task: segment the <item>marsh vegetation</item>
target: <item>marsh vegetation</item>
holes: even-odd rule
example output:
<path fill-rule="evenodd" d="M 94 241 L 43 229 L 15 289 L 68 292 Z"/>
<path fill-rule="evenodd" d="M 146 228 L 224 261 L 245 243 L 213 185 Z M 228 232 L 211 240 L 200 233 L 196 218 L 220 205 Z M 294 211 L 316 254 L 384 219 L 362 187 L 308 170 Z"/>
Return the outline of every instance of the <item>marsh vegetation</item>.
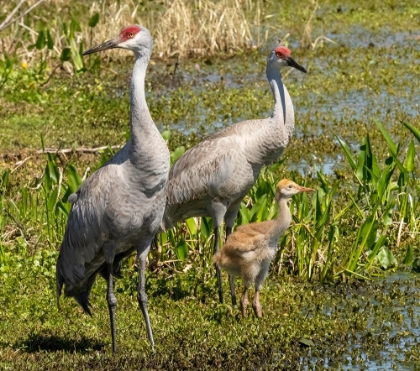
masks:
<path fill-rule="evenodd" d="M 258 368 L 306 369 L 383 367 L 413 368 L 420 359 L 420 347 L 415 340 L 419 326 L 419 271 L 420 187 L 419 178 L 420 125 L 418 91 L 420 71 L 420 12 L 416 1 L 369 1 L 357 6 L 350 1 L 317 3 L 293 1 L 279 5 L 274 1 L 199 1 L 88 2 L 48 0 L 1 32 L 0 81 L 0 211 L 0 328 L 1 332 L 0 369 L 128 369 L 237 368 L 238 364 Z M 126 140 L 128 128 L 128 90 L 132 56 L 121 52 L 82 59 L 82 49 L 102 42 L 128 23 L 145 24 L 152 32 L 156 43 L 147 78 L 148 105 L 172 153 L 172 161 L 208 134 L 244 119 L 269 116 L 273 100 L 264 74 L 265 58 L 270 47 L 281 37 L 308 71 L 307 77 L 290 71 L 284 77 L 296 111 L 296 134 L 281 160 L 264 171 L 242 205 L 236 224 L 272 219 L 278 213 L 273 200 L 276 182 L 284 176 L 317 190 L 313 196 L 301 195 L 292 199 L 293 226 L 281 239 L 264 290 L 264 318 L 240 318 L 238 310 L 218 303 L 211 254 L 212 228 L 210 219 L 192 219 L 160 235 L 158 248 L 151 252 L 148 279 L 150 313 L 157 345 L 154 352 L 149 348 L 136 299 L 137 276 L 133 257 L 124 264 L 124 278 L 116 282 L 118 302 L 118 340 L 121 351 L 115 358 L 111 357 L 104 282 L 97 281 L 92 297 L 93 317 L 84 316 L 74 301 L 65 299 L 59 312 L 55 309 L 55 265 L 69 210 L 68 196 Z M 0 19 L 1 23 L 17 2 L 8 2 Z"/>

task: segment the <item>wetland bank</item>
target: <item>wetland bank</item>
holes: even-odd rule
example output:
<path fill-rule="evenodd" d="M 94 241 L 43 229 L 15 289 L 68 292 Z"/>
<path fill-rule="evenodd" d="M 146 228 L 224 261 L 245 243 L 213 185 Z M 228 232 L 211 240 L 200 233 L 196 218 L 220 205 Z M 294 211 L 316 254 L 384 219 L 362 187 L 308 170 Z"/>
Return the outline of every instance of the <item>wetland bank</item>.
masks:
<path fill-rule="evenodd" d="M 240 369 L 415 369 L 420 367 L 419 318 L 420 281 L 417 273 L 419 266 L 419 143 L 420 9 L 415 1 L 367 1 L 361 7 L 349 2 L 324 1 L 318 4 L 297 2 L 239 2 L 223 0 L 227 17 L 233 11 L 244 11 L 225 25 L 243 31 L 242 44 L 224 34 L 208 33 L 195 49 L 179 41 L 183 26 L 186 41 L 195 28 L 178 14 L 199 6 L 211 6 L 211 2 L 174 1 L 171 9 L 166 2 L 140 2 L 135 14 L 132 4 L 112 3 L 90 8 L 76 0 L 71 7 L 54 0 L 40 5 L 23 20 L 36 34 L 30 33 L 17 24 L 1 31 L 3 54 L 0 58 L 1 183 L 0 306 L 0 369 Z M 242 319 L 238 309 L 218 302 L 210 249 L 212 237 L 210 221 L 191 221 L 160 236 L 159 249 L 151 252 L 147 285 L 150 315 L 156 343 L 154 352 L 149 347 L 136 297 L 137 275 L 133 258 L 124 263 L 124 278 L 116 282 L 119 354 L 112 357 L 104 282 L 97 280 L 92 295 L 93 317 L 84 316 L 73 300 L 63 300 L 58 312 L 55 301 L 55 264 L 69 206 L 66 200 L 83 178 L 103 163 L 116 149 L 87 153 L 80 149 L 120 145 L 127 139 L 129 82 L 133 58 L 122 53 L 81 60 L 77 48 L 82 41 L 85 49 L 112 36 L 110 19 L 118 30 L 134 20 L 151 29 L 156 44 L 146 79 L 147 100 L 152 116 L 168 143 L 174 159 L 205 136 L 241 120 L 269 116 L 273 100 L 263 71 L 269 48 L 284 35 L 294 58 L 308 69 L 307 75 L 287 71 L 283 79 L 293 100 L 296 116 L 295 135 L 280 162 L 264 172 L 242 206 L 237 224 L 273 218 L 277 211 L 273 205 L 273 185 L 284 176 L 319 190 L 314 196 L 293 199 L 294 225 L 281 241 L 263 291 L 264 318 L 258 320 L 252 316 Z M 78 151 L 46 155 L 36 152 L 42 148 L 79 149 Z M 47 23 L 52 10 L 61 15 L 57 23 Z M 227 276 L 223 285 L 228 299 Z M 174 31 L 162 36 L 166 26 Z M 180 31 L 168 22 L 178 22 Z M 212 30 L 210 16 L 206 30 Z"/>

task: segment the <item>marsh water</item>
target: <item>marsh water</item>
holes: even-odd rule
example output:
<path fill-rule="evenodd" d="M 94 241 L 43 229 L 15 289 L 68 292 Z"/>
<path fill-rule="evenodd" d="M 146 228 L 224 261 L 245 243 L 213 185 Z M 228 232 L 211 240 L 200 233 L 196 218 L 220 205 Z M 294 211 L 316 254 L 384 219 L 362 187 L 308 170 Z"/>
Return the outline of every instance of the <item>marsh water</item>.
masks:
<path fill-rule="evenodd" d="M 334 311 L 338 311 L 344 316 L 350 311 L 360 313 L 360 326 L 365 329 L 361 331 L 356 330 L 348 340 L 347 347 L 343 352 L 345 361 L 339 367 L 344 370 L 364 369 L 375 370 L 387 370 L 391 369 L 406 370 L 419 369 L 420 361 L 413 361 L 412 348 L 418 344 L 418 338 L 420 334 L 420 311 L 418 303 L 420 289 L 418 275 L 405 272 L 400 272 L 389 275 L 384 279 L 376 279 L 367 286 L 363 285 L 359 288 L 346 294 L 346 302 L 337 305 L 327 306 L 323 308 L 325 315 L 330 317 L 334 315 Z M 374 338 L 380 338 L 381 347 L 371 347 L 369 341 Z M 334 365 L 329 364 L 328 360 L 324 360 L 323 366 L 327 368 Z"/>
<path fill-rule="evenodd" d="M 413 67 L 420 62 L 420 35 L 410 31 L 393 33 L 384 28 L 374 33 L 360 27 L 355 27 L 350 32 L 343 34 L 325 34 L 333 42 L 324 42 L 317 54 L 310 50 L 294 58 L 308 69 L 308 74 L 292 69 L 283 70 L 283 81 L 291 95 L 295 111 L 295 141 L 290 146 L 303 146 L 306 141 L 322 136 L 329 138 L 325 150 L 307 152 L 303 149 L 301 158 L 286 162 L 290 170 L 297 170 L 303 174 L 313 171 L 315 167 L 328 174 L 343 168 L 344 158 L 335 151 L 329 151 L 328 147 L 336 145 L 335 135 L 345 138 L 349 146 L 357 150 L 362 128 L 369 131 L 369 126 L 374 118 L 383 122 L 391 131 L 397 142 L 399 138 L 401 121 L 411 122 L 413 118 L 418 116 L 420 107 L 419 82 L 419 75 Z M 269 50 L 263 50 L 259 55 L 250 57 L 244 55 L 226 60 L 209 60 L 198 62 L 193 67 L 180 64 L 176 72 L 178 81 L 181 81 L 199 94 L 209 89 L 231 89 L 240 93 L 242 89 L 254 89 L 257 100 L 263 97 L 266 102 L 259 112 L 250 112 L 239 107 L 234 110 L 235 102 L 227 104 L 221 100 L 215 104 L 212 122 L 208 121 L 208 112 L 198 103 L 194 115 L 190 112 L 187 118 L 182 118 L 170 124 L 170 130 L 178 130 L 187 135 L 205 129 L 205 135 L 214 133 L 225 127 L 246 119 L 270 116 L 272 107 L 272 98 L 265 75 L 265 61 Z M 298 48 L 298 41 L 291 41 L 288 45 L 292 51 Z M 161 90 L 156 94 L 163 94 Z"/>

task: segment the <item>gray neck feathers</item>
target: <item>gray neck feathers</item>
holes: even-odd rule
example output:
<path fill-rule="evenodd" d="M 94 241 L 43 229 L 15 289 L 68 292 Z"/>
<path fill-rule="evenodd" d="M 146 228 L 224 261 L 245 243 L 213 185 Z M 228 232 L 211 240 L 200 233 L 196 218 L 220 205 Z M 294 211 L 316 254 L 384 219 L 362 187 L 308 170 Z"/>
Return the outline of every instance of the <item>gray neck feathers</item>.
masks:
<path fill-rule="evenodd" d="M 274 106 L 273 117 L 278 120 L 282 118 L 284 126 L 286 123 L 286 100 L 285 96 L 286 94 L 284 86 L 282 82 L 281 77 L 280 71 L 272 68 L 268 64 L 266 72 L 266 75 L 272 90 L 275 104 Z"/>
<path fill-rule="evenodd" d="M 135 143 L 136 141 L 144 142 L 144 137 L 153 132 L 158 131 L 152 119 L 146 102 L 145 93 L 145 78 L 147 66 L 151 55 L 147 53 L 145 54 L 136 54 L 136 58 L 133 70 L 131 82 L 130 113 L 131 136 Z"/>

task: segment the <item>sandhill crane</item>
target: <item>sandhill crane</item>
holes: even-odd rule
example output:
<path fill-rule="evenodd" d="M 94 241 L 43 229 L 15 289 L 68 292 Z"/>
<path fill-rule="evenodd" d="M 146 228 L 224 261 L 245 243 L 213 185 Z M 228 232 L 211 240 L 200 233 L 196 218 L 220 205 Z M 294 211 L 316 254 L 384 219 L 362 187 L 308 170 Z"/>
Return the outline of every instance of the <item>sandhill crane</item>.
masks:
<path fill-rule="evenodd" d="M 153 41 L 148 29 L 138 25 L 132 25 L 122 30 L 118 36 L 85 52 L 84 55 L 115 48 L 128 49 L 134 51 L 135 59 L 131 82 L 130 115 L 130 137 L 124 147 L 99 169 L 83 182 L 77 192 L 68 198 L 72 205 L 56 268 L 57 303 L 64 283 L 66 296 L 73 296 L 86 312 L 90 314 L 89 294 L 98 273 L 107 280 L 107 299 L 110 317 L 113 352 L 116 352 L 116 333 L 115 314 L 117 301 L 113 289 L 113 276 L 120 276 L 120 261 L 136 250 L 139 262 L 138 301 L 144 317 L 149 340 L 153 346 L 154 342 L 147 307 L 147 298 L 145 290 L 145 271 L 146 259 L 152 240 L 159 229 L 166 202 L 166 189 L 170 164 L 168 148 L 151 118 L 145 97 L 144 85 L 147 66 L 151 56 Z"/>
<path fill-rule="evenodd" d="M 279 207 L 278 219 L 257 223 L 239 226 L 228 238 L 222 250 L 218 252 L 213 256 L 213 260 L 216 264 L 229 273 L 230 277 L 237 276 L 242 277 L 244 288 L 243 294 L 240 301 L 242 314 L 245 317 L 248 303 L 247 295 L 249 287 L 254 283 L 255 287 L 255 294 L 252 306 L 257 317 L 262 317 L 262 310 L 259 299 L 262 286 L 267 275 L 270 263 L 275 255 L 279 237 L 287 230 L 291 222 L 292 218 L 289 208 L 287 204 L 287 199 L 298 193 L 305 192 L 313 192 L 313 189 L 300 186 L 288 179 L 283 179 L 277 185 L 275 197 Z M 233 286 L 232 295 L 235 295 Z"/>
<path fill-rule="evenodd" d="M 294 126 L 294 112 L 292 102 L 286 88 L 282 83 L 280 71 L 283 67 L 290 66 L 306 73 L 305 68 L 298 64 L 291 56 L 290 50 L 282 45 L 271 50 L 267 62 L 266 73 L 274 98 L 274 109 L 270 118 L 244 121 L 236 124 L 208 138 L 189 150 L 177 160 L 170 170 L 168 188 L 168 202 L 162 224 L 163 230 L 172 227 L 175 223 L 191 217 L 211 216 L 214 228 L 214 253 L 219 250 L 219 237 L 220 229 L 224 218 L 226 229 L 226 238 L 230 234 L 242 200 L 252 187 L 264 165 L 269 164 L 280 157 L 293 134 Z M 223 303 L 222 285 L 219 267 L 215 266 L 218 283 L 219 300 Z M 232 286 L 233 280 L 229 279 Z"/>

